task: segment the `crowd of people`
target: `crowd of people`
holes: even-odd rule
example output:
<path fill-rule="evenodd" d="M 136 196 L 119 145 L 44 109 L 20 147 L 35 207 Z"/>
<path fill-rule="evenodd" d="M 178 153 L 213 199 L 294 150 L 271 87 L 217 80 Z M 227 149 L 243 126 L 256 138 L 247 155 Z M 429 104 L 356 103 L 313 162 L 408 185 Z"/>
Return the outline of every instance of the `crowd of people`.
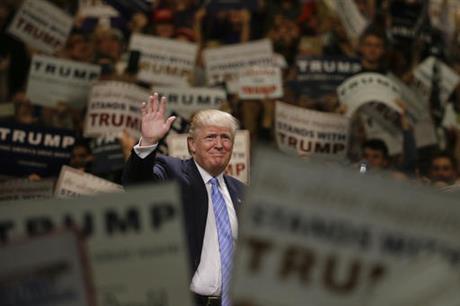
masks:
<path fill-rule="evenodd" d="M 201 0 L 175 0 L 141 1 L 148 9 L 136 10 L 131 7 L 121 7 L 119 1 L 105 1 L 117 9 L 117 16 L 101 18 L 80 16 L 79 1 L 67 1 L 49 0 L 75 18 L 73 26 L 64 48 L 52 56 L 101 66 L 100 80 L 116 80 L 135 83 L 148 88 L 156 84 L 145 84 L 136 79 L 137 67 L 130 64 L 135 58 L 135 53 L 127 51 L 130 38 L 135 32 L 167 39 L 191 42 L 198 46 L 195 71 L 189 85 L 200 87 L 207 87 L 202 53 L 204 49 L 268 38 L 271 42 L 275 53 L 281 56 L 284 96 L 278 100 L 304 108 L 325 112 L 344 113 L 344 107 L 334 93 L 319 99 L 311 97 L 291 84 L 297 73 L 296 59 L 305 56 L 326 56 L 356 59 L 361 65 L 361 72 L 373 72 L 392 76 L 409 85 L 414 81 L 413 69 L 429 56 L 434 56 L 460 74 L 460 6 L 455 12 L 449 7 L 454 1 L 388 0 L 355 0 L 357 6 L 368 25 L 357 40 L 350 39 L 332 1 L 312 0 L 308 1 L 280 0 L 241 1 L 241 8 L 214 11 Z M 456 184 L 459 171 L 457 160 L 460 156 L 460 127 L 442 125 L 442 116 L 449 103 L 455 111 L 460 110 L 460 84 L 446 100 L 436 104 L 436 86 L 432 86 L 428 110 L 438 141 L 430 146 L 419 147 L 415 139 L 412 122 L 405 111 L 404 101 L 400 101 L 401 108 L 400 127 L 403 137 L 401 154 L 391 155 L 387 143 L 381 139 L 372 139 L 366 135 L 358 112 L 353 116 L 350 133 L 349 158 L 351 165 L 360 164 L 367 171 L 386 170 L 392 177 L 411 180 L 443 187 Z M 33 46 L 24 43 L 9 34 L 7 29 L 21 3 L 13 1 L 1 1 L 0 8 L 0 102 L 14 102 L 14 117 L 1 119 L 29 125 L 39 125 L 73 130 L 78 138 L 68 165 L 89 172 L 93 160 L 89 140 L 83 137 L 84 110 L 75 110 L 65 101 L 51 108 L 32 104 L 25 92 L 28 73 L 32 55 L 39 53 Z M 275 99 L 243 100 L 230 92 L 222 108 L 239 119 L 242 128 L 250 131 L 252 145 L 262 142 L 275 145 Z M 124 134 L 120 139 L 126 159 L 137 140 Z M 398 32 L 397 24 L 404 24 L 412 33 Z M 107 175 L 112 180 L 120 184 L 120 175 Z M 444 16 L 447 7 L 449 23 Z M 31 178 L 39 179 L 31 173 Z"/>

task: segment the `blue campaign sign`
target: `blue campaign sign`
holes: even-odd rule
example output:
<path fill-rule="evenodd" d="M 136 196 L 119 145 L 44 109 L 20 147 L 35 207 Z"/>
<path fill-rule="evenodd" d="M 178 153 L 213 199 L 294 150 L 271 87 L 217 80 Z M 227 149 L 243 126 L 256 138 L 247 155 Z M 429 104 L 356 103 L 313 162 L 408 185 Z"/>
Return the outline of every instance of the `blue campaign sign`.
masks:
<path fill-rule="evenodd" d="M 29 175 L 33 173 L 37 174 L 43 177 L 53 176 L 58 174 L 62 165 L 68 163 L 75 140 L 74 132 L 70 130 L 49 128 L 31 125 L 24 125 L 11 122 L 0 122 L 0 174 L 19 177 Z"/>
<path fill-rule="evenodd" d="M 209 14 L 210 13 L 214 13 L 219 11 L 228 10 L 234 10 L 247 9 L 251 11 L 255 11 L 257 9 L 258 1 L 256 0 L 210 0 L 206 7 Z"/>
<path fill-rule="evenodd" d="M 333 57 L 303 56 L 296 59 L 297 83 L 298 93 L 313 99 L 318 99 L 327 95 L 335 94 L 337 88 L 344 80 L 360 71 L 361 67 L 359 60 L 354 58 L 340 57 Z"/>

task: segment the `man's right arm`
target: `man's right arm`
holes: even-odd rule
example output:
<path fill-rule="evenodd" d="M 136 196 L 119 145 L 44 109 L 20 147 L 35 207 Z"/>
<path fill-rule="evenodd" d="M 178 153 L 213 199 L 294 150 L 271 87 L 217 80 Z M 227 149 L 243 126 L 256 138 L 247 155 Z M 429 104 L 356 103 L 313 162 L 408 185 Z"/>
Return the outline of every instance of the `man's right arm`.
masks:
<path fill-rule="evenodd" d="M 156 153 L 156 149 L 160 140 L 165 136 L 170 129 L 175 118 L 173 115 L 165 120 L 166 100 L 164 96 L 160 102 L 157 92 L 153 96 L 151 96 L 148 103 L 143 102 L 141 109 L 142 116 L 141 121 L 141 138 L 138 144 L 134 146 L 124 168 L 122 179 L 123 185 L 129 185 L 137 183 L 147 182 L 155 180 L 154 169 Z"/>

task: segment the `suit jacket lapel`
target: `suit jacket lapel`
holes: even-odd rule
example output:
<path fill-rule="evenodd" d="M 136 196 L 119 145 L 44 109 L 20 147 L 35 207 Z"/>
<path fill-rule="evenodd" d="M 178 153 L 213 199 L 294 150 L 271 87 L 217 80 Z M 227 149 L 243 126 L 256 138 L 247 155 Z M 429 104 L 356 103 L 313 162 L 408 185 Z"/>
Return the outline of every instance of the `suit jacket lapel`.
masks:
<path fill-rule="evenodd" d="M 185 208 L 192 217 L 192 221 L 195 226 L 194 231 L 197 231 L 198 235 L 198 242 L 201 246 L 204 235 L 208 210 L 208 197 L 206 188 L 202 178 L 193 160 L 189 159 L 184 162 L 183 174 L 187 181 L 188 194 L 190 195 L 190 199 L 183 199 L 185 206 Z"/>
<path fill-rule="evenodd" d="M 230 179 L 229 181 L 225 175 L 224 174 L 224 179 L 232 201 L 236 213 L 238 216 L 239 210 L 240 205 L 241 207 L 242 201 L 240 197 L 240 193 L 237 189 L 235 185 L 230 183 Z"/>

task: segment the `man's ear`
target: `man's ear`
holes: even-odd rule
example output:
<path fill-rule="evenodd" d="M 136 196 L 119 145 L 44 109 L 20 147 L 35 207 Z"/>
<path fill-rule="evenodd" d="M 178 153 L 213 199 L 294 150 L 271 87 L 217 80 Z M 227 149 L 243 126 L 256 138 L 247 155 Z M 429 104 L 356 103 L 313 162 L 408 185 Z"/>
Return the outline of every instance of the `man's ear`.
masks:
<path fill-rule="evenodd" d="M 189 153 L 189 154 L 193 156 L 196 151 L 195 143 L 193 138 L 190 136 L 188 137 L 187 138 L 187 145 Z"/>

